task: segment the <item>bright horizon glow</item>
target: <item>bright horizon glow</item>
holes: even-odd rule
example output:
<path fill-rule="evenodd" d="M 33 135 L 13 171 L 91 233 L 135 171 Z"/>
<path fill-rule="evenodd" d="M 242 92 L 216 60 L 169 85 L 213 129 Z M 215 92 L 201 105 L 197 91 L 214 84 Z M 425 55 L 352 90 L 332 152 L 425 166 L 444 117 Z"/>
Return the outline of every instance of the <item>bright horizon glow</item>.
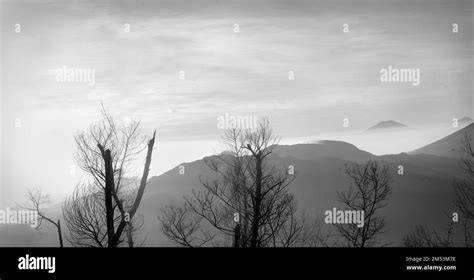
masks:
<path fill-rule="evenodd" d="M 282 143 L 295 143 L 327 138 L 349 142 L 374 154 L 391 153 L 415 149 L 446 135 L 443 127 L 449 126 L 453 117 L 473 117 L 472 20 L 472 0 L 418 0 L 403 4 L 390 0 L 336 0 L 331 2 L 298 0 L 158 1 L 104 1 L 6 0 L 0 5 L 2 43 L 1 142 L 0 207 L 22 201 L 27 188 L 39 187 L 54 197 L 65 197 L 83 177 L 73 171 L 74 135 L 100 119 L 99 108 L 101 101 L 117 119 L 141 120 L 145 136 L 157 130 L 157 148 L 153 157 L 151 175 L 156 176 L 183 162 L 193 161 L 218 151 L 221 132 L 217 127 L 217 117 L 226 114 L 268 117 L 276 135 L 281 136 Z M 417 129 L 403 139 L 356 134 L 384 120 L 393 120 Z M 380 82 L 380 69 L 389 66 L 421 69 L 421 85 Z M 56 69 L 64 67 L 90 68 L 95 70 L 95 84 L 56 82 Z M 341 127 L 343 118 L 351 119 L 350 132 Z M 452 33 L 452 22 L 459 24 L 459 33 Z M 288 71 L 294 71 L 295 80 L 288 80 Z M 344 33 L 341 26 L 349 23 L 349 33 Z M 185 80 L 179 80 L 179 71 L 185 71 Z M 15 24 L 21 24 L 21 32 L 15 32 Z M 123 24 L 130 24 L 130 32 L 125 32 Z M 239 33 L 234 33 L 234 24 L 239 24 Z M 16 127 L 16 120 L 21 120 L 21 127 Z M 144 161 L 142 157 L 137 160 L 137 166 Z"/>

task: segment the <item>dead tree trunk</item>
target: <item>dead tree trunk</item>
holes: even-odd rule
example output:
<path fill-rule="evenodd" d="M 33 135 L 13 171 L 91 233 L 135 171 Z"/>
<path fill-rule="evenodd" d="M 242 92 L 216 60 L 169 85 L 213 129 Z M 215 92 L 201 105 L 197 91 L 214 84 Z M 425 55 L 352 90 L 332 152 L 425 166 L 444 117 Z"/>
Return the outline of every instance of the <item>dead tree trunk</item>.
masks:
<path fill-rule="evenodd" d="M 260 215 L 261 202 L 262 198 L 261 196 L 262 180 L 262 161 L 260 156 L 260 152 L 255 156 L 256 164 L 256 180 L 255 178 L 256 186 L 255 202 L 253 214 L 252 231 L 252 237 L 250 247 L 253 248 L 257 247 L 258 237 L 259 233 Z"/>
<path fill-rule="evenodd" d="M 240 246 L 240 224 L 237 224 L 234 229 L 234 248 L 239 248 Z"/>
<path fill-rule="evenodd" d="M 132 231 L 133 231 L 133 226 L 130 221 L 127 227 L 127 235 L 128 245 L 131 249 L 132 248 L 134 247 Z"/>
<path fill-rule="evenodd" d="M 58 218 L 57 224 L 57 228 L 59 239 L 60 244 L 60 248 L 63 248 L 63 241 L 61 227 L 60 221 Z"/>
<path fill-rule="evenodd" d="M 98 146 L 100 150 L 104 161 L 105 169 L 105 196 L 104 201 L 105 199 L 106 217 L 107 232 L 108 242 L 108 247 L 113 247 L 112 241 L 114 238 L 115 233 L 114 232 L 114 215 L 113 198 L 113 194 L 115 186 L 113 167 L 111 152 L 109 149 L 105 150 L 99 143 Z"/>
<path fill-rule="evenodd" d="M 152 139 L 149 140 L 147 154 L 144 168 L 143 173 L 137 195 L 135 199 L 134 203 L 129 213 L 129 220 L 132 220 L 137 211 L 144 193 L 147 182 L 151 161 L 152 154 L 155 141 L 156 130 L 153 135 Z M 111 247 L 116 247 L 120 239 L 122 233 L 128 223 L 124 218 L 124 216 L 122 213 L 122 219 L 112 239 L 111 243 Z M 123 209 L 122 201 L 116 201 L 119 207 L 119 209 Z"/>

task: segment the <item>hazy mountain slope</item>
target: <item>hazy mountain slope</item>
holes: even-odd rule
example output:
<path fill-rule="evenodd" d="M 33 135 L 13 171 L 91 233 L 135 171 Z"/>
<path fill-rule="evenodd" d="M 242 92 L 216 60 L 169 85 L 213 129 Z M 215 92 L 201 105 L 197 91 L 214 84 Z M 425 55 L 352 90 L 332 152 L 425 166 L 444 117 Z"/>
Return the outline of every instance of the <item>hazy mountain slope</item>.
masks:
<path fill-rule="evenodd" d="M 41 231 L 37 231 L 28 225 L 0 225 L 0 247 L 31 247 L 58 246 L 57 234 L 55 234 L 55 231 L 50 228 Z"/>
<path fill-rule="evenodd" d="M 474 121 L 469 117 L 464 116 L 464 117 L 458 120 L 458 122 L 464 124 L 468 124 Z"/>
<path fill-rule="evenodd" d="M 366 160 L 374 156 L 373 155 L 365 151 L 359 149 L 355 146 L 349 143 L 338 141 L 322 140 L 324 141 L 318 141 L 314 143 L 308 144 L 283 145 L 279 145 L 274 148 L 274 153 L 283 158 L 288 157 L 292 157 L 305 160 L 328 157 L 342 159 L 352 161 Z"/>
<path fill-rule="evenodd" d="M 297 177 L 289 189 L 297 199 L 301 211 L 314 218 L 318 217 L 323 221 L 324 211 L 338 206 L 337 191 L 346 190 L 351 182 L 344 172 L 345 165 L 353 161 L 363 162 L 369 159 L 375 159 L 388 166 L 393 178 L 393 191 L 388 206 L 384 211 L 388 228 L 381 240 L 398 245 L 403 235 L 419 223 L 443 230 L 447 224 L 442 211 L 450 211 L 453 196 L 452 183 L 455 178 L 461 178 L 462 174 L 457 163 L 458 159 L 422 154 L 403 154 L 376 156 L 361 150 L 348 143 L 333 141 L 323 141 L 316 144 L 302 144 L 286 146 L 276 146 L 271 160 L 275 165 L 286 169 L 290 165 L 294 165 Z M 199 178 L 212 179 L 213 175 L 202 159 L 192 162 L 182 164 L 161 175 L 150 178 L 139 211 L 145 221 L 143 238 L 146 238 L 146 246 L 168 246 L 173 245 L 162 235 L 158 218 L 164 205 L 177 205 L 182 202 L 182 196 L 191 194 L 193 189 L 197 190 L 202 188 Z M 0 246 L 29 246 L 33 243 L 43 246 L 57 246 L 56 235 L 52 229 L 41 234 L 29 229 L 9 227 L 7 231 L 0 227 L 1 241 Z M 333 226 L 323 224 L 323 230 L 328 232 L 333 230 Z M 403 165 L 404 175 L 398 175 L 398 165 Z M 179 174 L 180 166 L 184 167 L 184 174 Z M 9 243 L 5 240 L 15 240 Z"/>
<path fill-rule="evenodd" d="M 462 156 L 463 152 L 461 144 L 462 144 L 463 138 L 466 132 L 474 136 L 474 122 L 465 127 L 435 142 L 410 152 L 410 154 L 428 154 L 446 157 L 456 158 L 460 158 Z"/>
<path fill-rule="evenodd" d="M 451 209 L 452 198 L 452 183 L 455 178 L 460 178 L 462 174 L 457 165 L 458 160 L 428 155 L 416 155 L 398 154 L 400 155 L 370 156 L 389 167 L 393 178 L 393 192 L 388 206 L 384 211 L 387 216 L 387 222 L 389 229 L 383 237 L 384 241 L 398 243 L 404 234 L 417 224 L 423 224 L 438 228 L 445 228 L 446 222 L 442 213 Z M 339 205 L 337 201 L 337 192 L 348 188 L 350 182 L 344 171 L 345 165 L 352 161 L 333 157 L 328 154 L 318 150 L 322 145 L 304 144 L 306 145 L 285 146 L 275 149 L 276 155 L 272 157 L 272 162 L 276 165 L 286 169 L 288 165 L 294 165 L 297 174 L 297 178 L 290 187 L 290 191 L 294 193 L 299 203 L 299 209 L 308 215 L 322 219 L 324 211 Z M 179 176 L 177 168 L 159 177 L 155 177 L 149 187 L 142 208 L 147 221 L 147 241 L 156 246 L 166 246 L 171 245 L 159 230 L 159 226 L 156 218 L 162 206 L 182 202 L 181 196 L 191 193 L 191 189 L 200 189 L 199 174 L 204 178 L 212 178 L 212 175 L 202 161 L 197 161 L 189 164 L 185 169 L 191 173 Z M 297 151 L 297 156 L 305 159 L 296 158 L 280 151 L 293 150 Z M 397 174 L 399 164 L 404 166 L 404 175 Z M 332 226 L 323 224 L 324 230 L 329 231 L 333 230 Z M 368 159 L 367 154 L 362 157 L 362 162 Z M 353 155 L 347 156 L 352 159 Z M 336 153 L 338 157 L 342 156 Z"/>

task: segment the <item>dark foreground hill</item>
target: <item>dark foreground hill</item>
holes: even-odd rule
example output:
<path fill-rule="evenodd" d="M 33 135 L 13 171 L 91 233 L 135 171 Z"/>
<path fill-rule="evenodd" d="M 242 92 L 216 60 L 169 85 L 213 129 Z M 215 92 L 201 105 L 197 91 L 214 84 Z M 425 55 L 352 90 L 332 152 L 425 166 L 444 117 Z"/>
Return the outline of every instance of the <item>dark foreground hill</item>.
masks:
<path fill-rule="evenodd" d="M 350 182 L 344 171 L 345 165 L 351 162 L 363 162 L 373 158 L 388 166 L 393 178 L 393 191 L 388 205 L 382 213 L 386 216 L 387 232 L 381 236 L 381 241 L 399 247 L 401 238 L 416 225 L 421 224 L 434 229 L 444 230 L 448 222 L 443 213 L 452 211 L 453 190 L 452 183 L 463 176 L 458 164 L 459 159 L 454 154 L 449 157 L 441 156 L 446 154 L 446 143 L 450 143 L 449 147 L 456 149 L 455 143 L 463 131 L 459 131 L 433 144 L 420 149 L 416 153 L 376 156 L 361 150 L 351 144 L 338 141 L 322 141 L 318 143 L 276 146 L 271 160 L 274 165 L 284 168 L 293 165 L 297 174 L 297 178 L 290 187 L 290 191 L 296 196 L 300 210 L 313 219 L 319 219 L 322 223 L 324 232 L 334 231 L 333 226 L 324 224 L 324 211 L 339 206 L 337 199 L 337 192 L 348 188 Z M 193 189 L 200 189 L 199 177 L 212 179 L 213 175 L 204 162 L 204 158 L 193 162 L 183 164 L 185 173 L 180 175 L 178 166 L 159 176 L 152 177 L 149 181 L 142 203 L 139 210 L 145 221 L 144 236 L 147 246 L 173 246 L 163 235 L 157 218 L 164 205 L 175 205 L 181 203 L 183 195 L 189 195 Z M 25 226 L 1 226 L 0 231 L 0 246 L 56 246 L 57 242 L 53 228 L 49 232 L 37 233 Z M 403 176 L 397 173 L 399 166 L 403 166 Z M 472 131 L 473 124 L 466 128 Z"/>

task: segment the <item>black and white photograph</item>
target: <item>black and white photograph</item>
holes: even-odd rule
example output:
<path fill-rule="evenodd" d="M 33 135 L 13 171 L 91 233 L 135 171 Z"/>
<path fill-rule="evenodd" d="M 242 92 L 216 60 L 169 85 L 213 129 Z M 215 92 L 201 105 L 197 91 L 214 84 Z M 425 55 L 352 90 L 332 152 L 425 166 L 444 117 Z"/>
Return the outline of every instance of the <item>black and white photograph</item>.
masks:
<path fill-rule="evenodd" d="M 66 262 L 54 254 L 124 254 L 149 248 L 156 256 L 180 248 L 201 248 L 191 254 L 230 255 L 237 250 L 242 257 L 258 252 L 243 249 L 281 248 L 271 254 L 299 254 L 295 248 L 311 248 L 310 255 L 334 254 L 401 255 L 391 269 L 408 277 L 455 280 L 458 272 L 474 278 L 474 234 L 474 8 L 473 0 L 25 0 L 0 0 L 0 254 L 14 265 L 9 269 L 18 277 L 54 276 L 62 280 Z M 15 279 L 3 274 L 0 262 L 0 279 Z M 184 259 L 188 251 L 180 249 L 179 254 Z M 212 251 L 216 247 L 230 250 Z"/>

